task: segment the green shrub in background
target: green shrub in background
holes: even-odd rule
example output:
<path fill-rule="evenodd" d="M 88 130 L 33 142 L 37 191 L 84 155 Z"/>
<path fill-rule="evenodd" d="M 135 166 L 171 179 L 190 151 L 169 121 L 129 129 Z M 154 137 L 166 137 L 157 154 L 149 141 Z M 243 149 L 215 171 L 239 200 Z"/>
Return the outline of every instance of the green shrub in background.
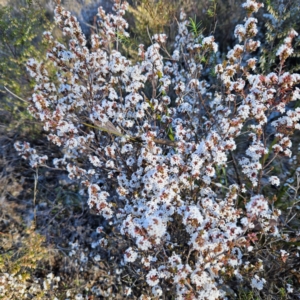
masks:
<path fill-rule="evenodd" d="M 264 15 L 266 33 L 262 53 L 260 60 L 260 67 L 264 72 L 268 72 L 278 63 L 276 60 L 276 52 L 281 44 L 282 44 L 288 33 L 290 28 L 294 28 L 295 30 L 299 32 L 300 26 L 300 0 L 290 0 L 286 1 L 280 0 L 267 0 L 265 5 L 267 11 Z M 295 58 L 300 58 L 300 39 L 298 38 L 295 45 L 294 52 L 291 56 L 291 62 L 289 68 L 291 73 L 295 72 L 300 70 L 300 65 Z"/>
<path fill-rule="evenodd" d="M 158 32 L 162 32 L 166 33 L 171 41 L 174 40 L 176 30 L 178 14 L 182 8 L 186 12 L 188 16 L 201 25 L 205 34 L 211 34 L 214 32 L 217 37 L 216 39 L 222 43 L 221 48 L 225 52 L 229 44 L 233 42 L 232 32 L 236 23 L 240 18 L 242 10 L 241 5 L 243 1 L 239 0 L 234 1 L 230 0 L 207 0 L 203 1 L 187 0 L 134 0 L 130 2 L 129 12 L 133 16 L 130 23 L 135 25 L 130 29 L 138 41 L 148 45 L 151 43 L 149 37 Z M 219 30 L 215 31 L 216 27 Z"/>
<path fill-rule="evenodd" d="M 133 49 L 135 44 L 142 43 L 149 46 L 151 42 L 149 37 L 158 32 L 165 32 L 171 45 L 173 41 L 175 29 L 177 25 L 176 18 L 179 11 L 183 9 L 195 24 L 200 24 L 205 36 L 213 33 L 219 44 L 220 53 L 226 53 L 234 44 L 235 39 L 233 35 L 234 27 L 241 20 L 242 10 L 241 4 L 245 1 L 239 0 L 205 0 L 201 1 L 189 0 L 132 0 L 130 3 L 129 11 L 132 16 L 130 20 L 131 30 L 131 42 L 133 36 L 136 42 L 132 46 Z M 290 28 L 294 28 L 298 32 L 300 28 L 300 0 L 268 0 L 264 2 L 264 9 L 257 14 L 261 34 L 265 34 L 265 39 L 261 40 L 262 46 L 262 53 L 259 66 L 262 71 L 268 72 L 277 64 L 276 55 L 279 46 L 287 35 Z M 295 46 L 295 50 L 291 57 L 300 58 L 300 39 L 298 38 Z M 291 59 L 291 72 L 299 71 L 300 67 L 296 60 Z"/>
<path fill-rule="evenodd" d="M 24 132 L 28 131 L 28 126 L 30 118 L 27 112 L 27 107 L 26 98 L 32 93 L 33 87 L 32 81 L 28 75 L 25 66 L 26 62 L 31 56 L 37 59 L 41 59 L 45 57 L 46 47 L 42 42 L 42 34 L 44 30 L 51 28 L 51 24 L 47 16 L 46 11 L 42 6 L 39 1 L 31 0 L 20 1 L 13 0 L 6 6 L 0 6 L 0 95 L 1 99 L 0 112 L 4 117 L 1 121 L 3 126 L 9 129 L 16 128 Z"/>

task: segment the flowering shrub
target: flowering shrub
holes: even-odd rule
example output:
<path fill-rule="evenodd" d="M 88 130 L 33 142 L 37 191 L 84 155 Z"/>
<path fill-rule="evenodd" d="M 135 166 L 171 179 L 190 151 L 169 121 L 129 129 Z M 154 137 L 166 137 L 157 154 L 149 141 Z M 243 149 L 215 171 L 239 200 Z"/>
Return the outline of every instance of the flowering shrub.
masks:
<path fill-rule="evenodd" d="M 92 35 L 89 46 L 75 17 L 58 5 L 55 10 L 55 20 L 69 39 L 68 47 L 55 40 L 49 31 L 44 34 L 49 43 L 48 60 L 52 60 L 57 70 L 56 78 L 50 78 L 44 64 L 31 59 L 26 66 L 36 83 L 29 110 L 33 116 L 42 121 L 49 140 L 63 149 L 63 157 L 53 159 L 54 166 L 68 171 L 69 178 L 81 180 L 82 192 L 88 192 L 88 204 L 124 237 L 132 243 L 124 252 L 122 264 L 135 264 L 144 276 L 155 298 L 168 292 L 180 299 L 221 299 L 227 297 L 223 282 L 233 277 L 238 281 L 249 280 L 253 289 L 262 290 L 266 281 L 260 274 L 264 267 L 262 261 L 248 261 L 247 257 L 262 236 L 288 241 L 290 236 L 281 232 L 278 224 L 281 213 L 272 203 L 267 187 L 280 185 L 280 176 L 272 169 L 275 160 L 285 156 L 290 157 L 292 144 L 290 137 L 299 126 L 300 108 L 294 108 L 293 102 L 300 99 L 299 87 L 300 75 L 287 72 L 284 68 L 285 62 L 293 52 L 292 44 L 297 34 L 292 28 L 277 53 L 278 67 L 270 74 L 261 74 L 256 70 L 257 52 L 261 44 L 255 37 L 258 31 L 254 14 L 263 5 L 251 0 L 243 4 L 247 14 L 244 24 L 237 25 L 234 33 L 239 42 L 227 55 L 223 62 L 217 57 L 218 46 L 213 36 L 206 37 L 189 33 L 184 12 L 181 12 L 177 35 L 172 54 L 165 48 L 166 34 L 156 34 L 150 47 L 139 46 L 139 61 L 134 65 L 118 50 L 122 35 L 128 38 L 127 23 L 123 17 L 127 7 L 127 3 L 115 0 L 113 8 L 116 14 L 108 14 L 100 7 L 98 12 L 100 31 Z M 47 156 L 39 156 L 28 144 L 17 142 L 14 147 L 35 167 L 46 162 Z M 239 137 L 248 138 L 247 145 L 239 145 Z M 226 180 L 220 180 L 222 172 L 227 173 Z M 103 246 L 109 242 L 101 239 Z M 140 299 L 150 299 L 142 295 Z"/>

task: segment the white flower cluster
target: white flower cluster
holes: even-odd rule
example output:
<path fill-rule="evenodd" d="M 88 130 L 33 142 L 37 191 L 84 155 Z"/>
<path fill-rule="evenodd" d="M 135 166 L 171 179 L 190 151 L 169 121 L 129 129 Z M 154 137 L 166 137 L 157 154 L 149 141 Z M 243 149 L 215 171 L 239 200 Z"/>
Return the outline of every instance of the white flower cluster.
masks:
<path fill-rule="evenodd" d="M 48 155 L 40 156 L 36 153 L 36 150 L 30 147 L 30 144 L 26 142 L 22 143 L 20 142 L 16 142 L 14 146 L 15 146 L 15 148 L 24 159 L 28 159 L 31 167 L 34 168 L 39 167 L 37 166 L 44 164 L 48 159 Z"/>
<path fill-rule="evenodd" d="M 0 297 L 4 299 L 9 299 L 13 295 L 19 299 L 31 299 L 36 296 L 42 293 L 46 293 L 58 289 L 58 284 L 60 281 L 60 277 L 52 275 L 54 274 L 50 272 L 42 282 L 42 286 L 39 279 L 35 279 L 30 283 L 22 278 L 22 274 L 16 275 L 5 273 L 0 274 Z"/>
<path fill-rule="evenodd" d="M 300 84 L 300 75 L 280 71 L 266 75 L 253 73 L 257 59 L 250 55 L 260 46 L 260 42 L 253 40 L 257 33 L 256 19 L 250 16 L 263 5 L 249 0 L 243 5 L 248 13 L 245 23 L 236 27 L 235 34 L 240 43 L 227 53 L 227 62 L 209 67 L 214 69 L 221 84 L 220 88 L 211 86 L 202 76 L 207 67 L 201 64 L 201 56 L 209 58 L 219 49 L 213 37 L 203 37 L 200 42 L 187 29 L 188 22 L 182 12 L 173 52 L 166 61 L 160 53 L 160 49 L 166 41 L 164 33 L 153 36 L 154 43 L 145 50 L 143 45 L 139 45 L 139 61 L 133 64 L 119 50 L 119 34 L 127 35 L 127 23 L 123 18 L 127 4 L 115 0 L 114 8 L 116 15 L 106 14 L 101 7 L 99 11 L 101 32 L 92 36 L 90 50 L 86 45 L 86 40 L 75 18 L 58 5 L 55 11 L 57 22 L 69 38 L 69 45 L 65 46 L 55 41 L 49 32 L 45 33 L 51 47 L 47 57 L 55 63 L 58 77 L 52 82 L 43 65 L 31 59 L 26 66 L 37 82 L 29 111 L 42 121 L 51 141 L 63 149 L 64 156 L 53 161 L 54 165 L 66 168 L 71 179 L 80 179 L 89 196 L 88 204 L 134 243 L 124 252 L 124 263 L 141 264 L 146 273 L 146 280 L 156 298 L 161 296 L 166 281 L 175 286 L 177 299 L 221 299 L 225 294 L 221 287 L 223 280 L 221 275 L 233 270 L 235 277 L 241 280 L 242 265 L 248 263 L 242 252 L 252 250 L 253 236 L 251 232 L 259 222 L 262 233 L 279 236 L 276 221 L 281 212 L 270 208 L 267 196 L 262 195 L 261 182 L 269 182 L 274 185 L 280 185 L 279 177 L 269 175 L 271 162 L 279 155 L 291 156 L 291 143 L 289 136 L 299 127 L 300 109 L 288 109 L 289 102 L 299 98 L 299 92 L 295 86 Z M 237 139 L 243 134 L 249 136 L 249 143 L 239 156 L 240 173 L 235 159 L 228 159 L 237 148 Z M 270 147 L 265 132 L 270 116 L 273 112 L 281 115 L 271 125 L 276 129 L 275 144 Z M 39 158 L 27 143 L 15 145 L 24 157 L 33 156 L 31 165 L 35 166 L 46 158 Z M 225 186 L 215 181 L 221 169 L 227 169 L 236 173 L 235 179 Z M 253 288 L 262 289 L 265 281 L 256 275 L 251 282 Z M 282 61 L 290 53 L 282 50 L 277 53 Z M 245 198 L 245 209 L 239 208 L 239 197 Z M 285 45 L 291 47 L 291 38 L 297 34 L 292 31 Z"/>
<path fill-rule="evenodd" d="M 255 1 L 251 0 L 247 0 L 246 2 L 242 4 L 242 7 L 246 8 L 247 10 L 250 14 L 258 11 L 260 9 L 258 8 L 264 7 L 264 4 L 262 3 L 258 3 Z"/>
<path fill-rule="evenodd" d="M 292 42 L 295 37 L 299 35 L 298 34 L 296 31 L 292 29 L 289 34 L 289 36 L 284 39 L 284 44 L 280 46 L 276 53 L 276 55 L 280 57 L 281 64 L 283 64 L 286 59 L 293 53 Z"/>

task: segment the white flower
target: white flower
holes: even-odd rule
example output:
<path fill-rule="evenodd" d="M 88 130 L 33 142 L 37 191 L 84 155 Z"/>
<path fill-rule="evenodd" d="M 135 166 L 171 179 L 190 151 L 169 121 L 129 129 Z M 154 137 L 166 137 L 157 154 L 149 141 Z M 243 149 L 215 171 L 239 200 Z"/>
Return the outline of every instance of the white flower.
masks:
<path fill-rule="evenodd" d="M 280 181 L 278 177 L 276 176 L 272 176 L 269 178 L 269 182 L 273 185 L 279 186 L 280 185 Z"/>
<path fill-rule="evenodd" d="M 251 197 L 250 201 L 246 204 L 246 209 L 249 215 L 255 216 L 266 216 L 270 214 L 270 210 L 268 205 L 268 201 L 265 199 L 263 195 L 258 195 Z"/>
<path fill-rule="evenodd" d="M 159 282 L 159 278 L 158 273 L 156 269 L 151 269 L 153 270 L 149 271 L 146 277 L 146 282 L 147 280 L 148 285 L 152 286 L 156 286 Z"/>
<path fill-rule="evenodd" d="M 114 161 L 112 160 L 108 160 L 106 163 L 106 168 L 114 168 L 115 166 Z"/>
<path fill-rule="evenodd" d="M 288 293 L 293 293 L 294 290 L 291 284 L 287 284 L 286 287 L 287 294 Z"/>
<path fill-rule="evenodd" d="M 257 275 L 255 275 L 253 279 L 252 277 L 251 284 L 252 288 L 259 289 L 257 290 L 262 290 L 263 288 L 264 283 L 266 283 L 266 280 L 262 278 L 261 280 L 260 277 Z"/>
<path fill-rule="evenodd" d="M 100 262 L 101 258 L 99 254 L 97 254 L 94 258 L 94 260 L 98 262 L 99 260 Z M 95 247 L 94 246 L 94 248 L 95 248 Z"/>
<path fill-rule="evenodd" d="M 239 38 L 239 42 L 242 42 L 245 36 L 246 32 L 246 30 L 244 26 L 240 24 L 236 26 L 235 29 L 234 34 L 236 38 Z"/>
<path fill-rule="evenodd" d="M 281 60 L 284 59 L 285 59 L 289 56 L 294 52 L 293 48 L 285 44 L 280 46 L 276 53 L 276 56 L 279 56 Z"/>
<path fill-rule="evenodd" d="M 203 46 L 207 46 L 209 47 L 215 52 L 219 51 L 218 50 L 218 45 L 213 41 L 215 40 L 213 36 L 208 36 L 210 37 L 206 37 L 202 40 L 202 44 Z"/>
<path fill-rule="evenodd" d="M 86 256 L 85 255 L 82 251 L 81 253 L 80 260 L 82 263 L 86 263 L 88 261 L 88 257 Z"/>
<path fill-rule="evenodd" d="M 166 34 L 156 34 L 151 38 L 154 40 L 160 43 L 165 43 L 167 38 Z"/>
<path fill-rule="evenodd" d="M 242 4 L 242 8 L 243 7 L 251 11 L 252 12 L 257 12 L 260 7 L 264 7 L 264 4 L 260 3 L 256 3 L 258 2 L 251 0 L 247 0 L 246 2 Z"/>
<path fill-rule="evenodd" d="M 125 296 L 129 296 L 132 292 L 132 289 L 131 288 L 126 286 L 124 289 L 124 294 Z"/>
<path fill-rule="evenodd" d="M 135 161 L 136 160 L 132 157 L 130 157 L 126 160 L 126 164 L 131 167 L 132 166 L 134 165 Z"/>
<path fill-rule="evenodd" d="M 152 292 L 155 297 L 159 297 L 162 296 L 163 292 L 161 287 L 159 286 L 155 286 L 153 287 L 152 288 Z"/>
<path fill-rule="evenodd" d="M 131 246 L 130 248 L 127 249 L 124 254 L 124 260 L 126 263 L 129 262 L 133 262 L 137 259 L 138 255 L 138 253 L 133 250 Z"/>

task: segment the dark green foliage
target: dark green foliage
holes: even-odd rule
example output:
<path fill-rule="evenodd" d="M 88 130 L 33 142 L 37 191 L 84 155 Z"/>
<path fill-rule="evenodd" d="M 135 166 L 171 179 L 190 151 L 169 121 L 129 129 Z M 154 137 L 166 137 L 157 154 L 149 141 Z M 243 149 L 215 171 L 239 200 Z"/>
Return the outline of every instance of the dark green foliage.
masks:
<path fill-rule="evenodd" d="M 278 64 L 278 58 L 276 57 L 276 53 L 279 47 L 283 44 L 283 40 L 287 37 L 291 28 L 295 29 L 299 34 L 300 28 L 300 0 L 294 0 L 284 1 L 280 0 L 267 0 L 265 4 L 265 9 L 268 12 L 264 15 L 266 31 L 265 37 L 267 38 L 263 42 L 262 54 L 260 60 L 260 67 L 264 73 L 268 73 Z M 299 50 L 300 40 L 298 37 L 294 46 L 294 52 L 291 56 L 288 67 L 290 73 L 295 72 L 300 70 L 300 64 L 299 60 L 300 56 L 300 48 Z"/>
<path fill-rule="evenodd" d="M 190 23 L 189 22 L 189 27 L 194 36 L 195 37 L 199 37 L 197 36 L 202 35 L 203 32 L 202 25 L 201 21 L 199 22 L 196 21 L 196 15 L 193 20 L 193 18 L 191 18 L 189 19 Z"/>
<path fill-rule="evenodd" d="M 9 5 L 0 7 L 0 80 L 1 114 L 7 115 L 5 122 L 10 124 L 14 123 L 12 119 L 19 121 L 19 130 L 21 126 L 20 120 L 28 119 L 29 115 L 26 110 L 27 104 L 20 99 L 26 99 L 32 92 L 33 86 L 25 65 L 28 59 L 32 57 L 39 59 L 45 56 L 46 49 L 42 42 L 42 31 L 51 29 L 50 22 L 46 16 L 46 12 L 37 1 L 31 0 L 32 1 L 10 1 Z"/>

